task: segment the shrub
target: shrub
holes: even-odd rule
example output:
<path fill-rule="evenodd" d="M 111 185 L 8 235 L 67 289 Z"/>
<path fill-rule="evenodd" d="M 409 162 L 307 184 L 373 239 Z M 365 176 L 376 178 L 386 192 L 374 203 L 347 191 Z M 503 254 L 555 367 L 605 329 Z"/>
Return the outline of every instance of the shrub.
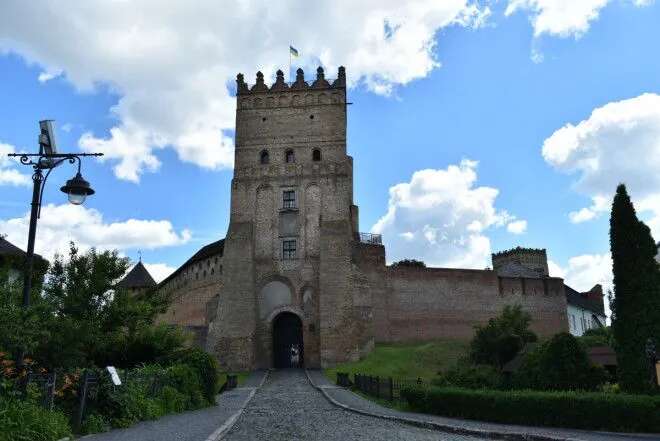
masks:
<path fill-rule="evenodd" d="M 70 435 L 71 431 L 68 420 L 64 414 L 58 411 L 49 411 L 30 401 L 4 397 L 0 401 L 0 441 L 54 441 Z"/>
<path fill-rule="evenodd" d="M 122 386 L 113 386 L 105 373 L 99 372 L 99 387 L 98 392 L 90 402 L 90 415 L 98 414 L 102 416 L 114 427 L 128 427 L 139 421 L 156 419 L 166 414 L 201 408 L 208 404 L 204 396 L 203 382 L 198 370 L 193 366 L 182 364 L 173 364 L 166 367 L 158 365 L 149 365 L 127 371 L 124 375 Z"/>
<path fill-rule="evenodd" d="M 581 344 L 586 348 L 598 346 L 607 346 L 614 347 L 615 345 L 612 331 L 610 327 L 602 327 L 600 328 L 596 328 L 585 331 L 583 335 L 578 338 Z"/>
<path fill-rule="evenodd" d="M 433 384 L 439 386 L 453 386 L 473 389 L 486 388 L 497 388 L 501 386 L 502 380 L 500 373 L 494 367 L 487 365 L 472 365 L 464 362 L 460 362 L 444 373 L 441 373 L 437 378 L 432 381 Z"/>
<path fill-rule="evenodd" d="M 174 388 L 170 386 L 164 386 L 159 395 L 160 401 L 162 406 L 166 413 L 178 413 L 182 412 L 186 410 L 186 404 L 187 400 L 186 396 L 178 391 Z"/>
<path fill-rule="evenodd" d="M 117 332 L 109 340 L 108 344 L 101 349 L 95 356 L 96 365 L 103 366 L 111 365 L 120 368 L 132 368 L 141 364 L 148 364 L 153 363 L 181 349 L 185 344 L 188 337 L 179 327 L 175 327 L 164 324 L 141 326 L 133 332 Z"/>
<path fill-rule="evenodd" d="M 92 413 L 86 417 L 81 429 L 81 433 L 86 434 L 92 434 L 105 432 L 110 430 L 110 424 L 108 420 L 102 415 L 98 413 Z"/>
<path fill-rule="evenodd" d="M 537 337 L 529 328 L 531 317 L 529 313 L 523 311 L 520 305 L 505 306 L 500 316 L 490 319 L 486 326 L 475 326 L 475 335 L 470 344 L 469 357 L 476 364 L 488 364 L 501 369 L 504 364 L 513 359 L 518 352 L 528 343 L 536 341 Z"/>
<path fill-rule="evenodd" d="M 480 420 L 501 423 L 574 428 L 581 429 L 619 431 L 640 431 L 655 432 L 660 431 L 660 397 L 619 394 L 585 393 L 570 391 L 557 392 L 473 390 L 469 389 L 433 387 L 427 390 L 416 388 L 404 388 L 401 393 L 414 410 L 445 416 Z"/>
<path fill-rule="evenodd" d="M 196 409 L 202 407 L 207 404 L 203 394 L 202 382 L 197 370 L 192 366 L 181 364 L 177 364 L 171 366 L 166 369 L 163 384 L 170 386 L 179 392 L 185 399 L 185 409 Z"/>
<path fill-rule="evenodd" d="M 605 370 L 598 366 L 591 364 L 583 347 L 576 338 L 567 333 L 560 333 L 528 355 L 514 377 L 514 385 L 520 388 L 528 388 L 544 390 L 595 390 L 607 381 L 607 374 Z"/>
<path fill-rule="evenodd" d="M 169 357 L 169 363 L 173 362 L 187 365 L 192 367 L 197 371 L 202 383 L 203 389 L 203 394 L 205 399 L 208 404 L 214 404 L 219 385 L 219 378 L 218 365 L 215 358 L 201 349 L 194 347 L 176 353 Z"/>

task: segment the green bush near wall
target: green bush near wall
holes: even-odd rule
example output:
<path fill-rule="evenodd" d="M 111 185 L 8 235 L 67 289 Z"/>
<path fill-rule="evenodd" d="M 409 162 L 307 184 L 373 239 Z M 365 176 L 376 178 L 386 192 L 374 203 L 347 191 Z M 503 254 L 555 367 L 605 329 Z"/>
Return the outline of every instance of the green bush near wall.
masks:
<path fill-rule="evenodd" d="M 8 397 L 0 396 L 0 441 L 54 441 L 70 435 L 71 431 L 67 418 L 62 412 L 46 410 L 36 403 L 26 400 L 21 400 Z"/>
<path fill-rule="evenodd" d="M 215 404 L 215 397 L 218 391 L 220 379 L 217 360 L 214 357 L 201 349 L 195 347 L 179 351 L 167 358 L 167 362 L 188 365 L 196 370 L 202 382 L 203 390 L 203 396 L 209 405 Z"/>
<path fill-rule="evenodd" d="M 431 388 L 426 390 L 419 388 L 406 388 L 401 393 L 413 410 L 445 416 L 501 423 L 595 430 L 642 432 L 660 432 L 660 396 L 590 393 L 569 391 L 547 392 L 523 390 L 515 391 L 477 390 L 454 388 Z"/>

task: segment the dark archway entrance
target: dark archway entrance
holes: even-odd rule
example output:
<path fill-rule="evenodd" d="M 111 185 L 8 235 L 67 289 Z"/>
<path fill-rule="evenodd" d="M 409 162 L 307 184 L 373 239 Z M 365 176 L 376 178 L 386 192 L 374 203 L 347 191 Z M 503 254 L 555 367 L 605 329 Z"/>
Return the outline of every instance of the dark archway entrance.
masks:
<path fill-rule="evenodd" d="M 281 312 L 273 321 L 273 359 L 275 368 L 303 367 L 303 357 L 304 353 L 302 320 L 296 314 L 289 312 Z M 292 348 L 298 348 L 298 355 L 299 361 L 297 365 L 292 357 Z"/>

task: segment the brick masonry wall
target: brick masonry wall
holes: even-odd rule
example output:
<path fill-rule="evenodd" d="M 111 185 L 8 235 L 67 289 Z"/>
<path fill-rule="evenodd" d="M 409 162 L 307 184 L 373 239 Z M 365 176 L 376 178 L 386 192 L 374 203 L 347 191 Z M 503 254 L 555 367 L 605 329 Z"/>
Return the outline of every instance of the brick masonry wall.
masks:
<path fill-rule="evenodd" d="M 543 291 L 543 279 L 501 279 L 492 271 L 444 269 L 387 269 L 388 284 L 386 312 L 389 331 L 383 338 L 389 341 L 421 340 L 446 337 L 468 339 L 474 335 L 474 325 L 486 323 L 488 319 L 499 314 L 505 305 L 519 304 L 532 315 L 532 329 L 542 337 L 567 330 L 566 304 L 562 279 L 547 279 L 547 292 Z"/>
<path fill-rule="evenodd" d="M 306 86 L 287 88 L 282 82 L 268 88 L 263 82 L 263 77 L 258 74 L 256 86 L 248 92 L 239 75 L 236 117 L 236 134 L 235 165 L 231 191 L 230 225 L 225 244 L 223 288 L 215 315 L 209 327 L 207 349 L 218 357 L 222 365 L 232 369 L 268 368 L 272 366 L 272 324 L 278 314 L 286 311 L 297 315 L 303 323 L 304 357 L 307 366 L 318 367 L 322 364 L 321 341 L 326 338 L 324 322 L 324 300 L 336 294 L 334 289 L 324 287 L 324 243 L 330 242 L 344 252 L 344 276 L 351 271 L 349 245 L 352 236 L 349 231 L 338 237 L 324 238 L 320 220 L 346 222 L 351 219 L 352 191 L 352 158 L 346 154 L 346 92 L 343 84 L 330 85 L 323 80 L 323 73 L 319 72 Z M 296 254 L 294 259 L 282 259 L 282 241 L 286 240 L 296 240 Z M 282 199 L 284 190 L 295 190 L 296 207 L 284 209 Z M 321 161 L 314 161 L 313 153 L 316 148 L 321 152 Z M 294 162 L 285 161 L 289 150 L 296 157 Z M 268 163 L 260 161 L 262 152 L 268 152 Z M 334 336 L 328 346 L 339 344 Z M 337 295 L 346 296 L 347 290 Z"/>
<path fill-rule="evenodd" d="M 562 331 L 567 331 L 566 302 L 562 279 L 556 278 L 535 279 L 501 278 L 492 270 L 477 270 L 433 268 L 384 267 L 384 248 L 376 246 L 362 246 L 358 251 L 360 268 L 368 278 L 373 304 L 373 321 L 374 337 L 377 342 L 392 342 L 415 341 L 444 338 L 470 339 L 474 334 L 474 325 L 485 323 L 491 318 L 499 314 L 505 305 L 521 304 L 532 316 L 532 329 L 541 336 L 549 336 Z"/>

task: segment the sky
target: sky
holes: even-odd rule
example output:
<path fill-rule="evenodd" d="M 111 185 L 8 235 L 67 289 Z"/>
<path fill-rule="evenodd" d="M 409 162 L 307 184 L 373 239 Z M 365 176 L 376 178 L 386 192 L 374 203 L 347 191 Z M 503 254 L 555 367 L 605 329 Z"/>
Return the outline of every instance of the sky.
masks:
<path fill-rule="evenodd" d="M 424 260 L 429 266 L 489 268 L 491 253 L 517 246 L 547 248 L 551 275 L 562 277 L 577 290 L 587 290 L 597 283 L 612 287 L 608 232 L 611 199 L 618 182 L 626 183 L 639 215 L 660 240 L 660 5 L 652 0 L 403 0 L 307 2 L 216 1 L 36 1 L 4 0 L 0 10 L 0 235 L 25 248 L 31 187 L 30 169 L 5 157 L 6 153 L 36 151 L 39 119 L 55 119 L 59 151 L 105 153 L 103 160 L 84 159 L 82 173 L 97 192 L 81 206 L 70 206 L 58 188 L 76 173 L 72 165 L 61 165 L 48 178 L 35 249 L 47 258 L 66 252 L 71 239 L 81 248 L 116 249 L 136 262 L 139 253 L 155 279 L 162 280 L 201 247 L 226 235 L 233 161 L 235 75 L 241 71 L 251 84 L 258 69 L 271 79 L 278 68 L 288 71 L 290 44 L 300 51 L 292 66 L 304 68 L 309 79 L 319 64 L 334 78 L 338 66 L 346 65 L 349 87 L 347 152 L 354 157 L 355 202 L 360 206 L 360 230 L 382 233 L 389 262 L 405 258 Z"/>

